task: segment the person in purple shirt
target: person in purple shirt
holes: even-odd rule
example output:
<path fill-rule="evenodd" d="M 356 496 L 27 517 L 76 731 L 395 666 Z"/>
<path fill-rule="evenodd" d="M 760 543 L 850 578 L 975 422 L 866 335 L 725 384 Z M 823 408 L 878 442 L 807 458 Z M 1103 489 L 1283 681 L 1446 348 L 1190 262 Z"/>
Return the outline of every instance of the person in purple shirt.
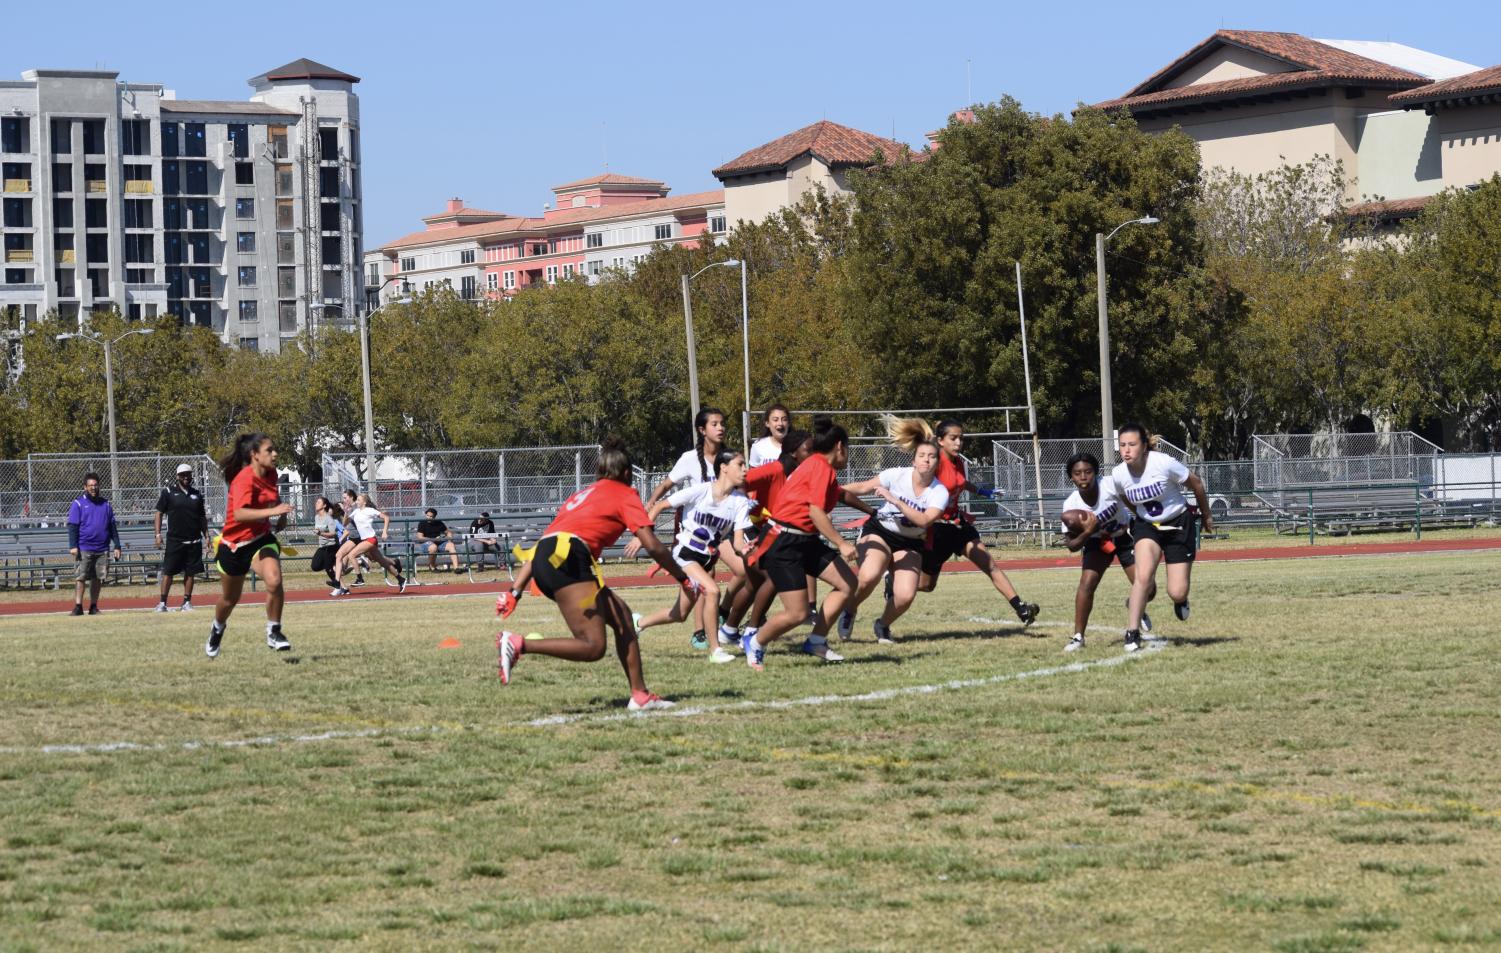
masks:
<path fill-rule="evenodd" d="M 112 544 L 114 558 L 121 558 L 121 545 L 112 505 L 99 494 L 100 479 L 97 473 L 89 472 L 84 478 L 84 494 L 70 504 L 68 519 L 69 553 L 75 557 L 75 603 L 71 615 L 84 615 L 82 604 L 86 582 L 90 583 L 90 603 L 88 614 L 99 615 L 98 602 L 99 592 L 108 567 L 109 550 Z"/>

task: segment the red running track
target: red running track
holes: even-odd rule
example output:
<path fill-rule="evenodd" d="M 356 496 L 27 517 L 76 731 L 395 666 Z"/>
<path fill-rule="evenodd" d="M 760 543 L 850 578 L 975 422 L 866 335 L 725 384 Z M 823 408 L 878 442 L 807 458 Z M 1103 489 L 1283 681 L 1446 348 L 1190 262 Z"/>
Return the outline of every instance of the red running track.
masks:
<path fill-rule="evenodd" d="M 1501 549 L 1501 539 L 1471 539 L 1467 540 L 1411 541 L 1400 543 L 1368 543 L 1298 547 L 1288 546 L 1221 550 L 1201 549 L 1198 555 L 1199 562 L 1271 560 L 1342 556 L 1398 555 L 1495 550 Z M 463 583 L 429 587 L 418 585 L 401 594 L 383 585 L 371 585 L 338 600 L 359 603 L 369 600 L 499 593 L 501 585 L 497 583 Z M 0 603 L 0 616 L 69 613 L 73 602 L 64 601 Z M 996 562 L 1005 571 L 1078 567 L 1078 556 L 1005 560 Z M 612 588 L 626 589 L 663 586 L 669 584 L 665 575 L 614 576 L 608 580 Z M 150 610 L 156 606 L 156 598 L 108 599 L 102 599 L 102 610 Z M 286 602 L 332 602 L 322 588 L 290 591 L 286 592 Z M 972 563 L 950 563 L 944 569 L 944 573 L 977 572 Z M 258 605 L 264 602 L 264 592 L 245 592 L 240 605 Z M 217 603 L 217 587 L 200 584 L 198 590 L 204 597 L 213 592 Z M 196 608 L 206 616 L 216 603 L 204 602 Z M 180 598 L 180 587 L 174 587 L 173 602 Z"/>

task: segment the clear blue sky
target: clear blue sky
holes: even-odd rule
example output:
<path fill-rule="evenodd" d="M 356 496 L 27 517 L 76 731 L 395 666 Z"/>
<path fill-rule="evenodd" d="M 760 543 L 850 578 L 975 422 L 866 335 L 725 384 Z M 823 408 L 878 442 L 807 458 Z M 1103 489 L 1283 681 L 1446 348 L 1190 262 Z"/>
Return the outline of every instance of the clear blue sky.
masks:
<path fill-rule="evenodd" d="M 718 187 L 709 170 L 740 152 L 824 117 L 915 144 L 966 102 L 966 61 L 975 102 L 1012 95 L 1034 112 L 1053 113 L 1120 94 L 1220 27 L 1288 31 L 1315 37 L 1396 41 L 1482 66 L 1501 64 L 1501 4 L 1490 2 L 1319 4 L 1305 2 L 1010 3 L 640 3 L 503 4 L 426 2 L 204 4 L 160 0 L 144 6 L 79 0 L 69 3 L 6 3 L 0 79 L 15 79 L 27 67 L 110 68 L 131 81 L 161 82 L 184 98 L 242 99 L 250 94 L 245 79 L 303 55 L 360 76 L 367 248 L 415 230 L 452 195 L 473 206 L 538 215 L 552 185 L 602 172 L 607 149 L 610 172 L 664 179 L 679 194 Z"/>

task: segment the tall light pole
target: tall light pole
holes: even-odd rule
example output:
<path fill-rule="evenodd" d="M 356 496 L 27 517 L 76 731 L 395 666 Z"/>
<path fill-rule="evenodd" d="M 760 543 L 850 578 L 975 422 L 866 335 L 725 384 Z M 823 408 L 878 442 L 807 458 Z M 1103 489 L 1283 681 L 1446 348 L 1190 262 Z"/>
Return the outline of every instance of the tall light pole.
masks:
<path fill-rule="evenodd" d="M 366 491 L 374 499 L 375 487 L 375 467 L 369 328 L 370 318 L 388 304 L 405 302 L 405 298 L 399 296 L 368 311 L 360 308 L 359 334 L 362 375 L 362 387 L 366 468 Z M 387 284 L 400 279 L 401 275 L 393 275 L 385 279 L 376 291 L 376 301 Z M 407 288 L 404 281 L 403 292 Z"/>
<path fill-rule="evenodd" d="M 731 267 L 742 264 L 737 260 L 733 259 L 710 264 L 691 275 L 682 274 L 682 291 L 685 319 L 690 397 L 692 416 L 696 422 L 700 406 L 694 330 L 690 292 L 689 288 L 691 281 L 710 269 L 717 267 Z"/>
<path fill-rule="evenodd" d="M 111 480 L 111 490 L 118 495 L 120 488 L 117 453 L 116 417 L 113 391 L 112 354 L 113 345 L 133 334 L 150 335 L 155 329 L 147 328 L 136 328 L 111 339 L 83 332 L 58 333 L 55 338 L 60 341 L 75 339 L 87 340 L 102 346 L 104 351 L 106 384 L 107 414 L 110 448 Z"/>
<path fill-rule="evenodd" d="M 1109 466 L 1113 462 L 1115 450 L 1114 443 L 1113 396 L 1111 372 L 1105 256 L 1105 246 L 1109 239 L 1122 229 L 1132 224 L 1151 225 L 1160 220 L 1150 215 L 1124 222 L 1108 233 L 1096 233 L 1097 281 L 1102 419 L 1102 438 L 1103 450 L 1102 465 Z"/>

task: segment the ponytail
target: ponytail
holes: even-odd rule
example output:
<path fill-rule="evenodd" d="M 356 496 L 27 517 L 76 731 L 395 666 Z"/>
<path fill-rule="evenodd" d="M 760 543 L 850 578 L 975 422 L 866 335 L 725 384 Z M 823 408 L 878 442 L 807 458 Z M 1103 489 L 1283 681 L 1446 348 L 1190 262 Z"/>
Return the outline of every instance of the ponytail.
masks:
<path fill-rule="evenodd" d="M 724 418 L 724 412 L 714 407 L 705 407 L 700 409 L 695 418 L 694 425 L 696 434 L 695 453 L 701 472 L 701 478 L 703 482 L 708 482 L 711 478 L 709 471 L 709 466 L 704 456 L 705 430 L 708 421 L 714 414 Z"/>
<path fill-rule="evenodd" d="M 829 452 L 841 444 L 848 446 L 848 435 L 846 430 L 828 417 L 821 416 L 814 419 L 813 451 L 820 454 Z"/>
<path fill-rule="evenodd" d="M 270 439 L 266 434 L 255 432 L 238 435 L 229 452 L 218 462 L 226 484 L 231 483 L 237 474 L 250 464 L 252 454 Z"/>
<path fill-rule="evenodd" d="M 782 445 L 782 452 L 779 459 L 786 475 L 790 476 L 798 465 L 797 454 L 811 438 L 810 434 L 804 431 L 796 430 L 790 430 L 783 440 Z"/>
<path fill-rule="evenodd" d="M 926 421 L 915 418 L 898 418 L 888 414 L 884 419 L 888 437 L 891 444 L 909 454 L 915 454 L 918 447 L 924 444 L 933 444 L 934 435 L 933 431 Z"/>

